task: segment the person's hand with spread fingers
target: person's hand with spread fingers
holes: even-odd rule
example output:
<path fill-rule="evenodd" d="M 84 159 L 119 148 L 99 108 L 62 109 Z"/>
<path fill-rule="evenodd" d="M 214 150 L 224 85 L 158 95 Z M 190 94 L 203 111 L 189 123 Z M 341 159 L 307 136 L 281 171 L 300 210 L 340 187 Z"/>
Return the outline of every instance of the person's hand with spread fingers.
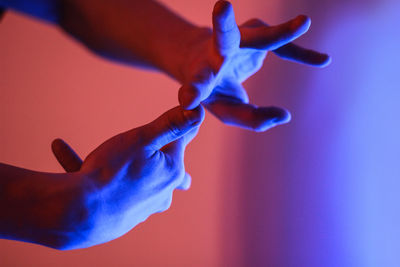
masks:
<path fill-rule="evenodd" d="M 239 26 L 236 23 L 232 6 L 228 1 L 218 1 L 214 7 L 213 16 L 213 29 L 205 32 L 203 38 L 193 44 L 189 52 L 187 64 L 181 73 L 184 73 L 183 84 L 179 92 L 179 101 L 184 108 L 191 109 L 202 103 L 208 110 L 225 123 L 236 126 L 256 131 L 264 131 L 276 125 L 290 121 L 290 115 L 285 109 L 274 107 L 260 107 L 250 104 L 246 91 L 241 84 L 261 68 L 269 50 L 284 58 L 316 66 L 326 66 L 331 59 L 326 55 L 302 48 L 289 42 L 297 38 L 306 32 L 310 25 L 310 18 L 301 15 L 292 20 L 277 26 L 269 26 L 258 19 L 252 19 Z"/>
<path fill-rule="evenodd" d="M 237 27 L 231 3 L 219 0 L 215 5 L 212 18 L 213 28 L 195 26 L 172 12 L 156 1 L 122 0 L 0 0 L 0 16 L 3 9 L 11 9 L 34 16 L 56 25 L 71 36 L 77 39 L 93 52 L 105 58 L 131 65 L 159 70 L 171 76 L 182 84 L 178 94 L 180 106 L 169 111 L 150 124 L 113 137 L 101 145 L 82 161 L 66 143 L 59 139 L 54 141 L 52 146 L 54 154 L 67 172 L 58 174 L 32 171 L 0 163 L 0 238 L 4 238 L 36 243 L 59 249 L 83 248 L 109 241 L 122 235 L 152 214 L 169 208 L 174 188 L 187 189 L 190 184 L 190 176 L 184 172 L 183 158 L 185 147 L 195 135 L 204 117 L 203 105 L 224 123 L 256 131 L 264 131 L 276 125 L 286 122 L 291 118 L 287 110 L 275 107 L 258 107 L 249 103 L 247 94 L 241 83 L 260 69 L 269 50 L 285 59 L 316 66 L 326 66 L 330 60 L 329 56 L 297 46 L 291 42 L 306 32 L 310 25 L 310 19 L 303 15 L 277 26 L 270 26 L 258 19 L 252 19 Z"/>
<path fill-rule="evenodd" d="M 291 118 L 287 110 L 275 107 L 258 107 L 249 103 L 247 94 L 241 83 L 261 68 L 268 51 L 272 51 L 282 58 L 314 66 L 326 66 L 330 61 L 329 56 L 290 43 L 308 31 L 310 19 L 303 15 L 276 26 L 270 26 L 258 19 L 250 19 L 238 27 L 236 23 L 232 6 L 228 1 L 219 1 L 215 4 L 212 17 L 213 28 L 196 26 L 169 10 L 161 4 L 152 0 L 143 1 L 133 0 L 22 0 L 18 1 L 0 0 L 0 6 L 11 8 L 40 18 L 55 24 L 85 45 L 92 51 L 106 58 L 132 65 L 150 68 L 162 71 L 180 82 L 182 86 L 179 91 L 179 103 L 186 109 L 192 109 L 201 103 L 224 123 L 256 131 L 264 131 L 275 125 L 287 122 Z"/>

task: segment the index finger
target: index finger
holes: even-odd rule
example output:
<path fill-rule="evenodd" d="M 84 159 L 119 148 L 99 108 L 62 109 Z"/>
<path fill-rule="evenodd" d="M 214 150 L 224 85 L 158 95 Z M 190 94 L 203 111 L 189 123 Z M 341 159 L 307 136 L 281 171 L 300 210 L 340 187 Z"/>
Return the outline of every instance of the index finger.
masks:
<path fill-rule="evenodd" d="M 154 151 L 162 148 L 172 142 L 180 138 L 194 128 L 198 127 L 204 119 L 204 109 L 200 106 L 192 110 L 184 110 L 179 106 L 166 112 L 152 122 L 142 127 L 141 126 L 142 135 L 145 135 L 145 140 L 146 146 L 150 148 Z M 134 136 L 137 134 L 135 129 L 131 132 Z"/>
<path fill-rule="evenodd" d="M 330 56 L 324 53 L 322 53 L 309 49 L 304 48 L 298 45 L 290 43 L 272 51 L 281 58 L 314 66 L 321 67 L 325 67 L 330 64 L 331 60 Z"/>

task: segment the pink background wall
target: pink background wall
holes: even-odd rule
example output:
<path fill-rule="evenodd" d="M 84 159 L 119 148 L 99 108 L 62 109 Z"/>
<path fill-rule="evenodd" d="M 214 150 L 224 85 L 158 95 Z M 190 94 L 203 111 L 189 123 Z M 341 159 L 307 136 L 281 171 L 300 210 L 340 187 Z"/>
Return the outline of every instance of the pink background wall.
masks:
<path fill-rule="evenodd" d="M 302 13 L 310 15 L 313 21 L 311 31 L 298 42 L 328 52 L 333 56 L 333 64 L 324 70 L 281 61 L 272 55 L 258 74 L 245 83 L 251 99 L 256 99 L 256 104 L 285 106 L 292 111 L 293 119 L 291 123 L 261 134 L 224 126 L 209 114 L 197 138 L 189 147 L 186 156 L 186 166 L 193 178 L 192 188 L 187 192 L 175 192 L 171 209 L 164 213 L 155 215 L 123 237 L 106 244 L 83 250 L 61 252 L 29 244 L 0 239 L 0 266 L 252 266 L 399 266 L 399 213 L 399 155 L 400 145 L 398 68 L 400 43 L 398 29 L 399 4 L 397 0 L 375 1 L 257 0 L 233 2 L 239 24 L 252 17 L 258 17 L 274 24 Z M 142 71 L 109 63 L 97 58 L 53 27 L 9 12 L 0 25 L 0 161 L 29 169 L 58 172 L 62 171 L 51 154 L 50 143 L 55 137 L 62 137 L 84 156 L 106 139 L 122 131 L 147 123 L 177 103 L 178 84 L 161 74 Z M 195 23 L 210 26 L 213 1 L 167 0 L 166 4 Z"/>

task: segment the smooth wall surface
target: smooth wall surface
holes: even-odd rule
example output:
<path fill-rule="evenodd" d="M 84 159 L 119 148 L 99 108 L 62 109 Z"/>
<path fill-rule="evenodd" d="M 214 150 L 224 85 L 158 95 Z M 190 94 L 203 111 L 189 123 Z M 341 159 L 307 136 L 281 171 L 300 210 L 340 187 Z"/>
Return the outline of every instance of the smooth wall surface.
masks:
<path fill-rule="evenodd" d="M 245 83 L 251 98 L 259 105 L 283 105 L 292 112 L 292 122 L 263 134 L 253 133 L 223 125 L 209 114 L 198 136 L 189 147 L 186 156 L 186 166 L 193 178 L 192 188 L 187 192 L 175 192 L 171 209 L 165 213 L 154 215 L 123 237 L 106 244 L 83 250 L 61 252 L 31 244 L 0 240 L 0 266 L 255 266 L 291 267 L 295 266 L 394 267 L 399 265 L 400 233 L 399 155 L 400 145 L 398 65 L 400 41 L 398 16 L 400 5 L 396 0 L 343 1 L 287 0 L 233 1 L 238 23 L 257 16 L 273 25 L 301 14 L 310 15 L 313 21 L 312 30 L 297 43 L 330 53 L 334 60 L 327 69 L 317 69 L 280 60 L 270 55 L 261 71 Z M 84 156 L 106 139 L 122 131 L 147 123 L 166 110 L 176 105 L 178 84 L 162 74 L 135 69 L 106 62 L 94 56 L 55 28 L 9 11 L 0 24 L 0 161 L 29 169 L 58 172 L 62 171 L 51 154 L 50 143 L 55 137 L 62 137 Z M 195 1 L 167 0 L 167 5 L 191 21 L 203 25 L 210 25 L 213 1 Z"/>
<path fill-rule="evenodd" d="M 240 134 L 241 173 L 237 175 L 238 199 L 240 207 L 237 213 L 240 223 L 240 244 L 243 255 L 241 266 L 344 266 L 348 267 L 379 266 L 400 266 L 400 233 L 399 229 L 400 221 L 400 169 L 399 165 L 400 133 L 400 87 L 398 82 L 400 37 L 398 17 L 400 6 L 399 1 L 281 1 L 280 17 L 299 12 L 309 14 L 313 21 L 311 31 L 298 43 L 329 52 L 333 58 L 332 64 L 323 71 L 272 59 L 246 86 L 251 89 L 253 100 L 282 104 L 292 111 L 293 118 L 291 124 L 264 135 L 246 133 Z"/>

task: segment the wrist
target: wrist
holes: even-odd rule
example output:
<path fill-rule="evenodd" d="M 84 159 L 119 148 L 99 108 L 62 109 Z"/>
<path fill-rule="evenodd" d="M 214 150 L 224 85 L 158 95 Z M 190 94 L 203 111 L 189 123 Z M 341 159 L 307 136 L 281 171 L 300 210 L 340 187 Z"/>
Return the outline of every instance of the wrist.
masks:
<path fill-rule="evenodd" d="M 81 233 L 87 223 L 87 214 L 84 199 L 85 195 L 81 177 L 78 173 L 62 173 L 58 174 L 37 172 L 6 165 L 0 165 L 0 170 L 3 177 L 1 181 L 2 189 L 1 187 L 0 206 L 2 211 L 0 215 L 0 236 L 3 238 L 28 242 L 39 244 L 58 249 L 64 249 L 70 247 L 80 239 Z"/>

